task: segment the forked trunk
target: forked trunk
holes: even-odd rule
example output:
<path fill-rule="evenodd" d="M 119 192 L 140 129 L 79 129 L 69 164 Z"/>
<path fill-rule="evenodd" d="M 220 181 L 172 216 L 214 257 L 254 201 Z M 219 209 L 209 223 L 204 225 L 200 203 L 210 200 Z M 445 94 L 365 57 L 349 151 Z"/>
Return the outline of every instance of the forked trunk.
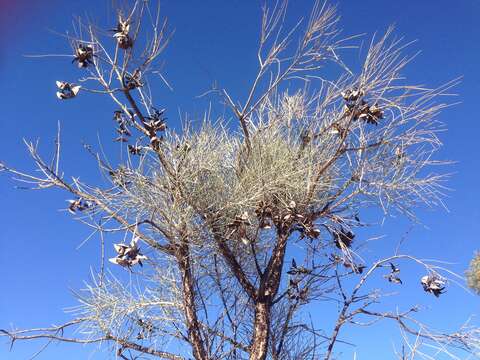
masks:
<path fill-rule="evenodd" d="M 268 344 L 269 344 L 272 301 L 275 297 L 279 288 L 286 249 L 289 231 L 279 231 L 276 245 L 273 251 L 266 270 L 264 274 L 259 288 L 259 292 L 255 306 L 255 314 L 253 334 L 251 346 L 250 360 L 265 360 L 268 353 Z"/>

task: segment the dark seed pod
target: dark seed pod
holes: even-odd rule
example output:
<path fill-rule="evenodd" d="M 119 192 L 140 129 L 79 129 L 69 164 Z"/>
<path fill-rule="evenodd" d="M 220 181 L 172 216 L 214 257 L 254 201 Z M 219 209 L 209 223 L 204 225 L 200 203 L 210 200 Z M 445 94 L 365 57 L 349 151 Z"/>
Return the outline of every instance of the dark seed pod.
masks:
<path fill-rule="evenodd" d="M 137 145 L 128 145 L 128 150 L 130 154 L 135 155 L 142 155 L 142 147 Z"/>
<path fill-rule="evenodd" d="M 432 294 L 437 297 L 438 297 L 445 292 L 446 284 L 445 280 L 443 279 L 439 276 L 435 274 L 432 274 L 424 276 L 421 279 L 421 283 L 423 287 L 424 291 L 428 292 Z"/>
<path fill-rule="evenodd" d="M 64 100 L 73 98 L 77 95 L 80 90 L 81 86 L 80 85 L 76 85 L 66 82 L 60 81 L 56 81 L 56 84 L 59 90 L 56 93 L 56 95 L 59 99 Z"/>
<path fill-rule="evenodd" d="M 129 245 L 123 244 L 113 244 L 114 248 L 117 253 L 117 256 L 109 259 L 110 262 L 121 266 L 130 268 L 132 266 L 138 264 L 143 267 L 142 261 L 149 259 L 145 255 L 141 254 L 140 249 L 138 246 L 138 238 L 134 237 Z"/>
<path fill-rule="evenodd" d="M 91 45 L 79 44 L 75 50 L 74 58 L 72 62 L 72 63 L 77 62 L 79 68 L 86 68 L 90 65 L 94 65 L 93 59 L 94 55 L 94 51 L 92 46 Z"/>
<path fill-rule="evenodd" d="M 143 84 L 141 80 L 142 75 L 140 70 L 136 69 L 132 74 L 126 73 L 123 78 L 123 86 L 128 90 L 132 90 L 143 86 Z"/>
<path fill-rule="evenodd" d="M 119 47 L 120 48 L 126 50 L 132 47 L 133 45 L 133 41 L 130 36 L 129 34 L 130 28 L 130 23 L 129 19 L 123 20 L 121 15 L 119 15 L 118 23 L 117 24 L 115 28 L 110 30 L 115 33 L 114 34 L 113 36 L 116 40 Z"/>
<path fill-rule="evenodd" d="M 92 207 L 92 203 L 89 201 L 85 201 L 81 198 L 77 198 L 79 199 L 71 200 L 66 200 L 69 202 L 69 206 L 67 209 L 70 213 L 74 214 L 78 211 L 82 212 L 83 211 L 90 209 Z"/>
<path fill-rule="evenodd" d="M 402 280 L 399 278 L 398 274 L 400 273 L 400 269 L 390 262 L 389 264 L 391 268 L 391 270 L 390 274 L 385 275 L 384 277 L 390 282 L 397 284 L 403 284 Z"/>
<path fill-rule="evenodd" d="M 354 238 L 355 238 L 355 234 L 348 230 L 348 231 L 342 228 L 340 230 L 336 231 L 333 233 L 335 244 L 337 248 L 341 249 L 344 247 L 350 248 Z"/>

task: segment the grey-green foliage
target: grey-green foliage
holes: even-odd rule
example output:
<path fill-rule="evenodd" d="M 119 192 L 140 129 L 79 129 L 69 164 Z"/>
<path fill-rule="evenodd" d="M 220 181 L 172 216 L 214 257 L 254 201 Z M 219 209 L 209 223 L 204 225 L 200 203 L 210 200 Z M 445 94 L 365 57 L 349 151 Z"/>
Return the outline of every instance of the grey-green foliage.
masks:
<path fill-rule="evenodd" d="M 469 268 L 466 273 L 467 283 L 470 288 L 479 294 L 480 294 L 480 253 L 476 253 L 474 257 L 472 259 L 470 263 Z"/>
<path fill-rule="evenodd" d="M 144 268 L 126 266 L 131 276 L 127 286 L 102 269 L 80 298 L 78 323 L 92 341 L 113 340 L 120 350 L 130 349 L 151 354 L 154 349 L 164 348 L 171 340 L 204 348 L 209 356 L 194 355 L 199 359 L 298 359 L 310 359 L 325 351 L 325 359 L 329 359 L 338 332 L 324 337 L 331 325 L 305 323 L 306 304 L 319 305 L 318 299 L 345 305 L 337 320 L 338 329 L 358 315 L 372 316 L 364 323 L 373 324 L 381 317 L 396 319 L 405 331 L 405 320 L 400 313 L 365 313 L 348 307 L 373 308 L 380 300 L 380 291 L 358 291 L 373 273 L 390 267 L 394 276 L 385 277 L 385 286 L 399 275 L 393 262 L 410 260 L 432 273 L 436 268 L 407 254 L 380 260 L 370 253 L 366 261 L 359 252 L 369 243 L 354 235 L 357 228 L 366 225 L 362 220 L 364 209 L 377 206 L 387 215 L 396 211 L 414 217 L 416 206 L 441 204 L 443 174 L 430 170 L 441 163 L 432 155 L 442 145 L 436 134 L 443 129 L 435 117 L 446 105 L 436 99 L 447 94 L 453 82 L 432 90 L 407 84 L 401 72 L 410 59 L 402 55 L 403 42 L 391 38 L 391 32 L 371 43 L 357 72 L 338 57 L 352 39 L 340 39 L 334 8 L 316 1 L 309 20 L 288 31 L 284 26 L 287 1 L 279 1 L 273 9 L 264 8 L 258 56 L 259 70 L 243 104 L 231 98 L 226 89 L 214 89 L 232 111 L 215 120 L 209 117 L 186 123 L 180 131 L 165 129 L 162 111 L 153 112 L 148 80 L 149 67 L 165 48 L 164 27 L 154 25 L 141 70 L 132 58 L 137 53 L 116 49 L 113 56 L 103 42 L 91 28 L 85 29 L 97 52 L 92 65 L 96 70 L 86 81 L 100 87 L 93 92 L 111 97 L 126 121 L 131 143 L 141 151 L 129 152 L 129 159 L 114 169 L 98 156 L 99 163 L 112 183 L 106 187 L 89 186 L 74 178 L 71 183 L 59 168 L 59 144 L 51 168 L 39 155 L 35 144 L 27 144 L 41 177 L 2 167 L 40 188 L 56 186 L 93 205 L 79 215 L 98 234 L 119 234 L 140 239 L 142 253 L 147 257 Z M 476 336 L 428 334 L 421 328 L 409 332 L 437 344 L 455 344 L 467 349 Z M 134 26 L 140 26 L 143 15 L 150 15 L 147 2 L 138 0 L 131 11 Z M 480 258 L 476 256 L 468 273 L 469 285 L 479 291 Z M 137 74 L 145 86 L 126 87 L 121 74 Z M 145 324 L 150 324 L 149 348 L 143 350 L 125 341 L 145 340 Z M 253 337 L 262 331 L 263 319 L 272 319 L 264 339 Z M 268 344 L 261 355 L 249 354 L 256 344 Z M 183 358 L 192 358 L 189 345 L 181 351 Z M 300 266 L 287 266 L 294 255 Z M 268 311 L 270 316 L 256 318 L 258 313 Z M 350 283 L 359 283 L 349 294 Z M 378 115 L 371 118 L 372 107 Z"/>

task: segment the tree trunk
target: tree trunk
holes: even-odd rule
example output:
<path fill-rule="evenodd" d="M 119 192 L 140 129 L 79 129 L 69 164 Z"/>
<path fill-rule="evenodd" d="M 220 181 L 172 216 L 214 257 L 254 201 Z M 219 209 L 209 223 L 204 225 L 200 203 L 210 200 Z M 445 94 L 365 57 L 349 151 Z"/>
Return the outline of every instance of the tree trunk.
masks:
<path fill-rule="evenodd" d="M 268 346 L 270 331 L 270 300 L 268 300 L 268 303 L 263 301 L 256 304 L 255 309 L 254 331 L 252 341 L 250 356 L 249 360 L 262 360 L 266 359 L 268 351 Z"/>
<path fill-rule="evenodd" d="M 207 360 L 207 356 L 205 351 L 204 344 L 200 331 L 200 326 L 198 321 L 195 300 L 195 292 L 193 278 L 190 261 L 188 245 L 179 245 L 177 257 L 182 276 L 183 298 L 184 312 L 187 324 L 188 334 L 188 338 L 193 350 L 193 355 L 196 360 Z"/>
<path fill-rule="evenodd" d="M 255 310 L 254 329 L 251 346 L 250 360 L 265 360 L 268 353 L 268 347 L 270 335 L 270 317 L 272 302 L 278 291 L 281 279 L 283 265 L 289 232 L 279 232 L 277 236 L 277 243 L 274 249 L 264 274 L 263 275 L 256 299 Z"/>

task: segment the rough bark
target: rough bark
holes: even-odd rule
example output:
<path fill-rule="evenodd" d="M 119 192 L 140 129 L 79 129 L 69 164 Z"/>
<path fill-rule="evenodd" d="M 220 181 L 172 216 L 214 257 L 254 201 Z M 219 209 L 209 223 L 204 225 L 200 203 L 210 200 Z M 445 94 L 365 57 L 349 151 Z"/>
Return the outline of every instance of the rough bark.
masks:
<path fill-rule="evenodd" d="M 261 281 L 256 300 L 255 307 L 254 329 L 252 338 L 251 347 L 250 360 L 265 360 L 267 356 L 270 335 L 272 302 L 278 291 L 280 283 L 285 254 L 289 232 L 282 231 L 278 233 L 277 242 Z"/>
<path fill-rule="evenodd" d="M 224 240 L 216 236 L 216 241 L 220 251 L 224 259 L 235 277 L 249 296 L 250 298 L 254 298 L 256 293 L 256 289 L 249 280 L 246 275 L 241 266 L 238 262 L 231 250 L 225 242 Z"/>
<path fill-rule="evenodd" d="M 252 339 L 251 349 L 250 356 L 250 360 L 265 360 L 268 352 L 268 345 L 270 330 L 270 303 L 262 301 L 256 304 L 255 308 L 254 331 Z"/>
<path fill-rule="evenodd" d="M 193 355 L 196 360 L 207 360 L 207 355 L 204 347 L 204 343 L 200 331 L 200 324 L 198 320 L 195 299 L 195 290 L 191 265 L 188 245 L 183 244 L 178 247 L 177 256 L 179 266 L 182 274 L 183 300 L 184 311 L 188 333 L 188 338 L 193 350 Z"/>

